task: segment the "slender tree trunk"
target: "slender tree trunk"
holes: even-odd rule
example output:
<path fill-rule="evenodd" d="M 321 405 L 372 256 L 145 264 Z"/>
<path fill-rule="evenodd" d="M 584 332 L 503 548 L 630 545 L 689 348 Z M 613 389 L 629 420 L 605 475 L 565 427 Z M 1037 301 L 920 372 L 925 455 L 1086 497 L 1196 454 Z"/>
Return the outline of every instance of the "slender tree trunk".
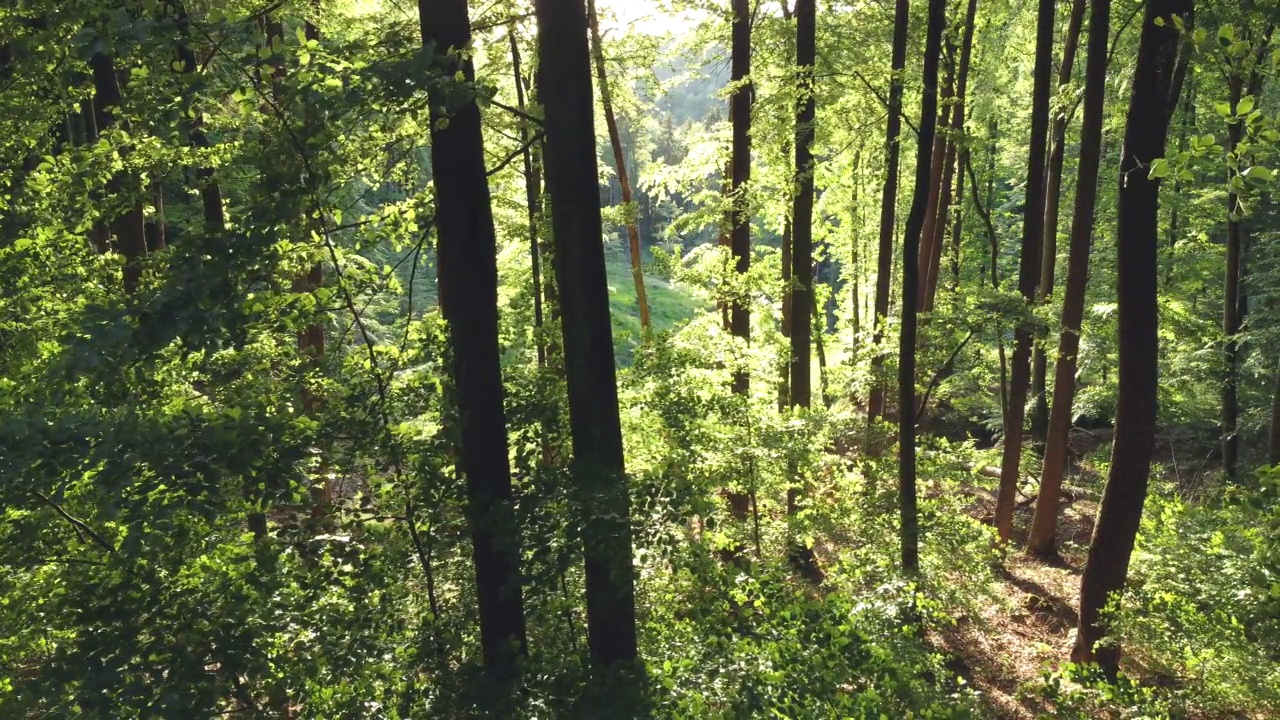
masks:
<path fill-rule="evenodd" d="M 1227 195 L 1227 235 L 1222 329 L 1224 334 L 1223 375 L 1221 387 L 1221 414 L 1220 427 L 1223 470 L 1228 482 L 1235 482 L 1237 478 L 1239 442 L 1237 430 L 1238 420 L 1239 334 L 1242 322 L 1240 307 L 1243 235 L 1240 217 L 1241 212 L 1239 195 L 1233 188 Z M 1228 100 L 1233 117 L 1243 93 L 1243 80 L 1237 72 L 1228 78 Z M 1231 122 L 1228 126 L 1226 150 L 1229 158 L 1234 158 L 1242 136 L 1243 125 L 1239 122 Z M 1239 170 L 1238 165 L 1228 170 L 1228 188 L 1235 179 Z"/>
<path fill-rule="evenodd" d="M 796 190 L 793 200 L 792 275 L 792 297 L 790 343 L 790 405 L 808 409 L 811 405 L 811 365 L 812 323 L 810 318 L 815 308 L 814 298 L 813 235 L 812 220 L 815 189 L 812 151 L 815 109 L 813 90 L 813 65 L 815 58 L 815 30 L 816 8 L 815 0 L 798 0 L 795 14 L 797 21 L 797 79 L 801 98 L 796 119 L 795 164 Z"/>
<path fill-rule="evenodd" d="M 584 5 L 576 0 L 536 0 L 539 57 L 538 86 L 545 117 L 547 190 L 550 196 L 560 298 L 573 451 L 572 470 L 584 520 L 583 530 L 589 651 L 593 662 L 600 667 L 637 659 L 637 641 L 629 498 L 624 459 L 613 352 L 597 178 L 588 24 Z"/>
<path fill-rule="evenodd" d="M 1180 35 L 1169 16 L 1182 14 L 1184 25 L 1192 26 L 1192 0 L 1149 0 L 1146 6 L 1128 110 L 1121 161 L 1118 212 L 1119 389 L 1111 463 L 1082 578 L 1078 631 L 1071 657 L 1076 663 L 1096 660 L 1114 677 L 1120 655 L 1115 645 L 1094 651 L 1097 643 L 1108 631 L 1100 613 L 1111 595 L 1123 588 L 1146 496 L 1157 414 L 1158 352 L 1157 262 L 1159 178 L 1150 178 L 1145 169 L 1155 159 L 1164 155 L 1171 108 L 1175 105 L 1184 73 L 1177 70 Z"/>
<path fill-rule="evenodd" d="M 868 421 L 873 422 L 883 417 L 885 408 L 885 383 L 883 378 L 884 352 L 881 346 L 888 314 L 893 266 L 893 244 L 898 188 L 903 82 L 909 20 L 909 0 L 896 0 L 894 29 L 886 127 L 886 171 L 882 195 L 877 262 L 877 277 L 874 304 L 873 332 L 871 370 L 872 384 L 868 406 Z"/>
<path fill-rule="evenodd" d="M 324 325 L 318 316 L 297 334 L 297 347 L 300 354 L 308 359 L 313 368 L 320 365 L 325 353 L 325 340 Z M 320 262 L 314 261 L 308 271 L 295 279 L 292 290 L 297 293 L 313 293 L 324 284 L 324 269 Z M 304 36 L 307 41 L 319 42 L 320 37 L 319 28 L 309 20 L 304 23 Z M 303 391 L 303 407 L 309 413 L 315 411 L 317 400 L 309 388 L 304 386 Z M 319 508 L 329 503 L 327 487 L 315 496 Z M 318 14 L 318 0 L 313 0 L 313 6 Z M 313 122 L 307 122 L 309 128 Z"/>
<path fill-rule="evenodd" d="M 1047 134 L 1049 121 L 1050 72 L 1053 44 L 1054 0 L 1039 0 L 1037 26 L 1030 138 L 1019 278 L 1019 290 L 1028 305 L 1035 301 L 1042 241 L 1043 211 Z M 1015 495 L 1019 479 L 1026 397 L 1029 383 L 1031 346 L 1033 342 L 1033 329 L 1029 321 L 1019 321 L 1015 334 L 1015 346 L 1012 361 L 1007 420 L 1005 430 L 1001 478 L 995 516 L 995 524 L 1001 542 L 1008 542 L 1011 534 Z"/>
<path fill-rule="evenodd" d="M 1280 360 L 1278 362 L 1271 406 L 1271 422 L 1270 427 L 1268 461 L 1271 466 L 1280 466 Z"/>
<path fill-rule="evenodd" d="M 961 273 L 961 260 L 964 222 L 965 218 L 964 203 L 965 174 L 963 170 L 969 151 L 967 146 L 961 148 L 956 159 L 955 188 L 956 209 L 952 224 L 950 267 L 950 277 L 949 292 L 954 295 L 959 289 Z"/>
<path fill-rule="evenodd" d="M 204 232 L 211 238 L 221 239 L 227 229 L 221 189 L 212 169 L 203 166 L 196 169 L 196 175 L 200 188 Z M 182 73 L 186 75 L 194 75 L 198 70 L 195 54 L 190 45 L 190 21 L 184 5 L 179 2 L 174 5 L 180 39 L 176 52 Z M 204 129 L 204 115 L 197 110 L 194 114 L 187 131 L 190 144 L 196 149 L 205 150 L 211 146 Z"/>
<path fill-rule="evenodd" d="M 504 679 L 514 676 L 526 642 L 520 572 L 520 546 L 509 463 L 499 345 L 497 247 L 486 174 L 480 112 L 473 96 L 460 101 L 432 92 L 431 157 L 437 204 L 438 257 L 442 312 L 449 325 L 459 417 L 461 469 L 466 478 L 484 663 L 489 675 Z M 460 75 L 468 83 L 474 82 L 473 64 L 460 53 L 472 40 L 466 0 L 419 0 L 419 13 L 423 45 L 434 52 L 447 76 Z"/>
<path fill-rule="evenodd" d="M 1069 115 L 1066 109 L 1060 108 L 1054 115 L 1050 132 L 1050 150 L 1045 191 L 1043 237 L 1039 286 L 1037 294 L 1037 304 L 1044 304 L 1054 289 L 1063 168 L 1065 160 L 1065 144 Z M 1048 401 L 1046 395 L 1047 360 L 1044 346 L 1038 342 L 1033 349 L 1032 376 L 1032 405 L 1030 423 L 1032 438 L 1044 442 L 1048 421 Z M 1070 84 L 1087 0 L 1073 0 L 1064 42 L 1063 54 L 1057 80 L 1058 88 Z"/>
<path fill-rule="evenodd" d="M 124 171 L 118 171 L 108 181 L 108 194 L 117 197 L 125 196 L 129 198 L 129 207 L 122 214 L 108 221 L 116 240 L 116 246 L 124 257 L 123 283 L 127 293 L 131 294 L 137 291 L 141 276 L 141 262 L 147 251 L 146 235 L 142 201 L 142 189 L 138 178 Z M 99 133 L 107 131 L 117 123 L 116 112 L 122 100 L 114 59 L 105 52 L 97 52 L 90 59 L 95 91 L 94 104 L 95 125 Z M 129 153 L 128 148 L 123 148 L 119 151 L 123 157 Z"/>
<path fill-rule="evenodd" d="M 917 509 L 915 387 L 919 252 L 919 243 L 923 228 L 931 178 L 931 162 L 937 118 L 938 66 L 945 20 L 946 0 L 929 0 L 923 67 L 922 97 L 913 202 L 907 219 L 903 242 L 902 315 L 900 339 L 898 379 L 899 385 L 899 494 L 901 561 L 904 573 L 914 574 L 919 572 L 919 534 Z"/>
<path fill-rule="evenodd" d="M 751 40 L 751 8 L 748 0 L 732 0 L 733 15 L 731 53 L 731 80 L 735 88 L 730 100 L 730 110 L 732 129 L 732 177 L 731 242 L 736 272 L 741 280 L 749 270 L 751 260 L 749 203 L 746 194 L 751 172 L 750 141 L 751 112 L 754 90 L 750 80 Z M 744 289 L 740 288 L 735 292 L 731 306 L 730 321 L 732 334 L 746 343 L 750 343 L 750 311 L 748 297 Z M 745 395 L 749 389 L 749 374 L 743 370 L 735 374 L 733 385 L 734 392 Z"/>
<path fill-rule="evenodd" d="M 537 362 L 539 367 L 547 367 L 547 352 L 544 330 L 541 259 L 539 251 L 541 194 L 539 161 L 536 155 L 535 131 L 525 123 L 521 125 L 521 140 L 524 145 L 523 157 L 533 301 L 534 307 L 534 331 Z M 527 104 L 519 46 L 513 29 L 508 29 L 508 35 L 512 58 L 514 82 L 517 96 L 517 108 L 524 114 L 527 110 Z"/>
<path fill-rule="evenodd" d="M 850 238 L 851 254 L 851 275 L 850 280 L 852 337 L 850 347 L 851 356 L 861 334 L 861 283 L 863 278 L 860 235 L 862 228 L 862 218 L 859 194 L 861 159 L 861 147 L 854 157 L 852 177 L 851 207 L 852 229 Z"/>
<path fill-rule="evenodd" d="M 796 116 L 794 170 L 796 183 L 792 209 L 793 228 L 792 247 L 792 295 L 790 345 L 790 407 L 808 410 L 811 406 L 811 345 L 814 329 L 813 318 L 818 312 L 814 292 L 815 285 L 813 255 L 814 162 L 812 153 L 815 131 L 814 65 L 816 56 L 816 0 L 797 0 L 795 12 L 797 32 L 796 77 L 800 99 Z M 797 514 L 803 481 L 792 466 L 788 474 L 791 484 L 787 491 L 787 515 Z M 816 574 L 816 560 L 812 549 L 803 544 L 793 544 L 791 551 L 793 561 L 806 570 Z"/>
<path fill-rule="evenodd" d="M 1062 313 L 1062 329 L 1059 339 L 1052 409 L 1049 421 L 1039 492 L 1028 542 L 1028 551 L 1039 556 L 1052 556 L 1057 554 L 1056 534 L 1061 488 L 1067 465 L 1067 452 L 1072 421 L 1075 383 L 1096 205 L 1103 129 L 1110 16 L 1110 0 L 1091 0 L 1080 151 L 1065 292 Z"/>
<path fill-rule="evenodd" d="M 784 219 L 781 241 L 781 277 L 783 285 L 780 330 L 782 336 L 790 341 L 792 331 L 794 294 L 793 289 L 793 226 L 789 211 Z M 790 406 L 790 386 L 791 360 L 789 356 L 782 367 L 779 380 L 778 408 L 780 413 Z M 791 346 L 788 341 L 788 351 Z M 789 143 L 786 149 L 790 150 Z"/>
<path fill-rule="evenodd" d="M 936 126 L 942 130 L 934 136 L 930 166 L 932 171 L 928 193 L 928 199 L 920 242 L 917 297 L 920 311 L 927 312 L 931 309 L 928 302 L 931 264 L 936 253 L 936 243 L 940 236 L 937 232 L 948 145 L 945 131 L 951 124 L 952 107 L 949 101 L 953 97 L 955 77 L 954 53 L 948 41 L 945 55 L 949 62 L 945 81 L 942 86 L 941 114 Z"/>
<path fill-rule="evenodd" d="M 629 253 L 633 280 L 639 309 L 642 332 L 647 336 L 653 332 L 642 267 L 642 245 L 636 221 L 636 208 L 633 203 L 633 195 L 607 77 L 605 59 L 594 0 L 587 0 L 587 6 L 594 60 L 600 95 L 620 186 L 629 243 Z"/>

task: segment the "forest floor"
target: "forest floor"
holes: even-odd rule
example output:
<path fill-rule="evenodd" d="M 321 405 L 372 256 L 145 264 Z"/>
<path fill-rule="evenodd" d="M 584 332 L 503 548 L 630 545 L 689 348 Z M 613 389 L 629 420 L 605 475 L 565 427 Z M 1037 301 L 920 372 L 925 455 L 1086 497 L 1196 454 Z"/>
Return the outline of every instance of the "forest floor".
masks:
<path fill-rule="evenodd" d="M 977 617 L 961 617 L 953 627 L 929 639 L 952 657 L 953 668 L 981 697 L 992 717 L 1007 720 L 1033 719 L 1053 710 L 1027 689 L 1040 680 L 1043 670 L 1062 662 L 1069 654 L 1076 626 L 1079 583 L 1097 506 L 1093 499 L 1076 499 L 1065 506 L 1060 527 L 1061 561 L 1047 562 L 1030 556 L 1020 550 L 1010 554 L 997 578 L 1000 601 L 988 605 Z M 1015 514 L 1015 540 L 1024 539 L 1032 517 L 1032 504 L 1022 503 Z M 979 497 L 972 508 L 978 517 L 994 514 L 994 498 Z"/>

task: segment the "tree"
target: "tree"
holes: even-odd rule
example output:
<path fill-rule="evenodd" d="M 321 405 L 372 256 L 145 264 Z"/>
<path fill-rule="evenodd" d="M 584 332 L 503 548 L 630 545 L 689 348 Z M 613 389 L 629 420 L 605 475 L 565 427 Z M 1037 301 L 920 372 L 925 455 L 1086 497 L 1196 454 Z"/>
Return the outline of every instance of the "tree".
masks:
<path fill-rule="evenodd" d="M 473 94 L 458 101 L 438 91 L 432 92 L 431 155 L 436 197 L 441 308 L 449 327 L 452 349 L 452 367 L 458 406 L 461 470 L 466 475 L 482 645 L 486 670 L 496 678 L 513 677 L 526 642 L 520 572 L 520 544 L 515 519 L 498 340 L 498 287 L 496 239 L 486 175 L 480 113 Z M 423 45 L 434 55 L 445 77 L 460 76 L 468 83 L 474 83 L 474 69 L 463 54 L 470 42 L 470 23 L 465 0 L 419 0 L 419 15 Z"/>
<path fill-rule="evenodd" d="M 1065 134 L 1073 110 L 1059 106 L 1054 114 L 1050 134 L 1050 153 L 1046 179 L 1040 277 L 1036 304 L 1044 304 L 1053 291 L 1057 256 L 1057 247 L 1063 168 L 1065 160 Z M 1046 394 L 1047 361 L 1043 345 L 1037 343 L 1033 349 L 1031 391 L 1032 395 L 1031 426 L 1032 437 L 1042 442 L 1045 438 L 1049 413 Z M 1059 92 L 1070 84 L 1087 0 L 1073 0 L 1070 12 L 1057 80 Z"/>
<path fill-rule="evenodd" d="M 1234 482 L 1238 474 L 1239 439 L 1238 428 L 1239 404 L 1238 397 L 1240 354 L 1239 336 L 1248 306 L 1243 279 L 1245 272 L 1244 262 L 1245 232 L 1242 220 L 1244 210 L 1241 197 L 1243 164 L 1239 150 L 1246 128 L 1240 105 L 1246 96 L 1252 106 L 1262 89 L 1261 67 L 1275 26 L 1268 24 L 1256 45 L 1247 85 L 1245 77 L 1250 53 L 1244 50 L 1233 52 L 1229 50 L 1227 77 L 1228 99 L 1228 125 L 1226 151 L 1229 163 L 1226 223 L 1226 258 L 1224 276 L 1223 333 L 1225 337 L 1224 347 L 1220 427 L 1223 469 L 1227 480 Z"/>
<path fill-rule="evenodd" d="M 620 134 L 609 87 L 601 35 L 594 0 L 587 0 L 587 7 L 594 61 L 599 87 L 600 98 L 604 113 L 622 197 L 628 238 L 631 269 L 639 309 L 642 331 L 646 334 L 652 333 L 652 322 L 645 288 L 642 264 L 642 247 L 635 216 L 636 212 Z"/>
<path fill-rule="evenodd" d="M 904 573 L 919 572 L 919 538 L 916 479 L 916 415 L 915 386 L 919 242 L 924 223 L 931 175 L 931 156 L 937 120 L 938 69 L 945 18 L 946 0 L 930 0 L 928 7 L 928 21 L 924 51 L 922 93 L 913 202 L 907 219 L 903 241 L 902 314 L 899 349 L 899 419 L 899 495 L 901 562 Z"/>
<path fill-rule="evenodd" d="M 555 246 L 555 268 L 560 299 L 573 454 L 572 470 L 583 523 L 589 649 L 592 661 L 604 667 L 637 659 L 637 643 L 629 500 L 625 468 L 613 355 L 597 178 L 590 57 L 587 42 L 588 25 L 584 5 L 574 0 L 537 0 L 539 65 L 537 82 L 545 114 L 546 147 L 545 166 Z"/>
<path fill-rule="evenodd" d="M 812 0 L 798 0 L 795 12 L 797 31 L 796 70 L 800 101 L 796 118 L 795 163 L 795 181 L 797 185 L 792 204 L 793 233 L 792 237 L 791 274 L 792 297 L 790 339 L 790 402 L 792 407 L 809 408 L 811 403 L 811 349 L 813 324 L 810 317 L 815 310 L 813 247 L 814 165 L 812 150 L 815 132 L 814 122 L 815 110 L 813 69 L 816 52 L 816 3 Z"/>
<path fill-rule="evenodd" d="M 534 330 L 537 362 L 539 367 L 547 366 L 547 343 L 544 335 L 544 321 L 542 267 L 540 248 L 541 204 L 541 163 L 536 149 L 537 137 L 526 121 L 521 124 L 522 155 L 529 240 L 529 249 L 534 309 Z M 508 32 L 518 110 L 523 113 L 527 110 L 525 78 L 523 74 L 521 56 L 514 28 Z"/>
<path fill-rule="evenodd" d="M 1110 596 L 1124 586 L 1146 495 L 1156 424 L 1158 371 L 1157 240 L 1160 177 L 1152 177 L 1148 170 L 1152 161 L 1163 156 L 1170 122 L 1170 98 L 1177 99 L 1185 71 L 1178 62 L 1179 34 L 1174 21 L 1190 27 L 1193 11 L 1193 0 L 1150 0 L 1145 8 L 1122 148 L 1117 210 L 1118 218 L 1119 388 L 1111 463 L 1082 578 L 1077 638 L 1071 654 L 1073 662 L 1097 661 L 1110 675 L 1116 673 L 1120 652 L 1115 646 L 1095 647 L 1108 631 L 1101 613 Z"/>
<path fill-rule="evenodd" d="M 747 195 L 751 172 L 751 112 L 754 93 L 750 77 L 751 57 L 751 10 L 749 0 L 732 0 L 731 82 L 733 89 L 730 101 L 730 112 L 732 129 L 730 234 L 732 255 L 735 262 L 735 270 L 741 279 L 750 269 L 751 256 L 750 233 L 750 213 Z M 750 340 L 750 310 L 743 291 L 740 287 L 735 293 L 731 308 L 731 334 L 748 344 Z M 743 370 L 734 376 L 734 391 L 745 395 L 749 389 L 749 374 Z"/>
<path fill-rule="evenodd" d="M 873 422 L 884 415 L 885 390 L 881 375 L 883 368 L 883 354 L 880 348 L 883 338 L 884 325 L 887 321 L 893 268 L 893 242 L 898 189 L 903 82 L 909 21 L 909 0 L 896 0 L 886 127 L 886 171 L 882 194 L 877 259 L 876 289 L 874 298 L 873 341 L 874 352 L 871 364 L 872 385 L 868 406 L 868 421 Z"/>
<path fill-rule="evenodd" d="M 940 255 L 938 244 L 941 240 L 940 228 L 943 187 L 948 184 L 946 168 L 949 145 L 945 130 L 950 126 L 953 107 L 951 102 L 955 89 L 955 76 L 954 47 L 949 37 L 944 46 L 944 56 L 947 62 L 946 78 L 941 87 L 942 98 L 940 116 L 936 125 L 944 131 L 935 133 L 930 164 L 932 172 L 920 241 L 917 297 L 920 311 L 927 312 L 931 310 L 930 298 L 931 276 L 936 280 L 936 276 L 932 271 L 935 255 Z"/>
<path fill-rule="evenodd" d="M 1039 493 L 1028 541 L 1028 551 L 1041 556 L 1056 555 L 1056 533 L 1061 487 L 1066 470 L 1068 441 L 1072 422 L 1075 382 L 1096 206 L 1103 128 L 1110 15 L 1110 0 L 1091 0 L 1083 113 L 1075 203 L 1073 213 L 1067 274 L 1054 384 L 1053 403 L 1048 426 Z"/>
<path fill-rule="evenodd" d="M 1029 306 L 1035 299 L 1040 262 L 1042 235 L 1046 150 L 1049 113 L 1050 75 L 1053 44 L 1054 0 L 1039 0 L 1038 8 L 1031 120 L 1018 290 Z M 1034 339 L 1030 320 L 1022 317 L 1016 326 L 1002 458 L 1000 486 L 995 514 L 995 524 L 1002 543 L 1010 539 L 1015 496 L 1019 479 L 1026 397 L 1029 383 L 1031 347 Z"/>
<path fill-rule="evenodd" d="M 140 183 L 136 176 L 123 169 L 114 173 L 108 182 L 108 193 L 112 198 L 126 197 L 127 201 L 126 209 L 116 217 L 109 220 L 111 232 L 125 261 L 123 276 L 125 290 L 131 293 L 136 292 L 141 278 L 141 260 L 148 252 Z M 93 115 L 98 135 L 117 125 L 117 114 L 122 101 L 121 90 L 114 59 L 106 50 L 93 53 L 90 62 L 94 86 Z M 129 147 L 118 150 L 122 158 L 128 155 Z"/>

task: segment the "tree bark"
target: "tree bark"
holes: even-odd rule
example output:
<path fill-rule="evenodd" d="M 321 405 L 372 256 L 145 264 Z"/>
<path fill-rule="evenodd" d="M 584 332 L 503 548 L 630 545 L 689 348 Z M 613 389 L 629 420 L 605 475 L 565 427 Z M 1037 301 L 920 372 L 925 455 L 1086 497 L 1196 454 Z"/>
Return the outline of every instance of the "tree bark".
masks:
<path fill-rule="evenodd" d="M 1182 15 L 1185 26 L 1192 26 L 1193 0 L 1149 0 L 1146 6 L 1128 110 L 1121 160 L 1117 210 L 1118 218 L 1119 389 L 1111 463 L 1082 578 L 1077 640 L 1070 656 L 1075 663 L 1096 660 L 1110 675 L 1116 674 L 1120 651 L 1114 646 L 1096 650 L 1097 642 L 1108 633 L 1101 612 L 1111 594 L 1123 588 L 1146 496 L 1157 414 L 1158 350 L 1157 263 L 1159 178 L 1150 178 L 1147 170 L 1152 160 L 1164 156 L 1171 107 L 1176 101 L 1184 73 L 1177 70 L 1180 35 L 1169 16 Z"/>
<path fill-rule="evenodd" d="M 1039 286 L 1037 294 L 1037 304 L 1044 304 L 1054 289 L 1063 168 L 1065 160 L 1065 137 L 1070 114 L 1060 107 L 1054 115 L 1050 132 L 1050 148 L 1045 193 L 1043 237 Z M 1044 346 L 1037 342 L 1033 350 L 1032 377 L 1032 406 L 1030 424 L 1033 439 L 1044 441 L 1047 430 L 1049 408 L 1046 393 L 1047 360 Z M 1070 84 L 1087 0 L 1073 0 L 1064 42 L 1063 55 L 1056 84 L 1061 88 Z"/>
<path fill-rule="evenodd" d="M 432 92 L 431 157 L 436 195 L 439 275 L 442 313 L 449 325 L 459 420 L 461 471 L 466 475 L 482 646 L 486 671 L 497 679 L 514 677 L 526 640 L 520 573 L 520 546 L 509 463 L 499 343 L 497 248 L 486 173 L 480 112 L 474 96 L 458 102 L 438 91 Z M 466 83 L 474 83 L 473 64 L 462 54 L 472 39 L 465 0 L 419 0 L 419 16 L 423 43 L 448 77 L 460 75 Z"/>
<path fill-rule="evenodd" d="M 901 565 L 905 573 L 914 574 L 919 572 L 919 535 L 917 506 L 915 388 L 919 253 L 919 242 L 923 228 L 931 178 L 931 165 L 937 118 L 938 68 L 945 18 L 946 0 L 929 0 L 923 67 L 922 97 L 913 201 L 907 219 L 903 242 L 902 312 L 898 371 L 899 393 L 899 492 Z M 898 5 L 902 11 L 906 0 Z"/>
<path fill-rule="evenodd" d="M 795 13 L 797 24 L 797 78 L 800 100 L 796 121 L 795 162 L 796 192 L 793 199 L 792 273 L 792 298 L 790 344 L 790 403 L 792 407 L 810 408 L 811 404 L 812 315 L 815 309 L 814 296 L 813 239 L 814 171 L 812 151 L 814 132 L 815 103 L 813 93 L 813 68 L 816 53 L 815 36 L 816 0 L 798 0 Z"/>
<path fill-rule="evenodd" d="M 751 8 L 748 0 L 732 0 L 733 15 L 731 53 L 731 81 L 735 88 L 730 100 L 730 110 L 732 130 L 731 235 L 732 254 L 735 260 L 735 270 L 741 280 L 749 270 L 751 258 L 750 233 L 750 214 L 746 194 L 751 172 L 750 143 L 751 111 L 754 91 L 750 78 L 751 32 Z M 750 343 L 750 310 L 744 288 L 737 288 L 731 305 L 730 322 L 732 334 L 746 343 Z M 749 375 L 745 370 L 735 373 L 733 387 L 734 393 L 745 394 L 749 391 Z"/>
<path fill-rule="evenodd" d="M 955 68 L 954 62 L 949 62 L 946 78 L 941 89 L 941 114 L 936 126 L 945 130 L 935 134 L 932 151 L 930 184 L 923 228 L 921 232 L 918 275 L 919 279 L 917 295 L 920 311 L 927 312 L 931 309 L 929 303 L 931 270 L 934 257 L 938 254 L 936 245 L 940 238 L 938 227 L 943 187 L 945 181 L 947 151 L 949 147 L 945 131 L 951 125 L 952 106 L 949 101 L 954 94 Z M 946 45 L 946 55 L 950 61 L 955 57 L 949 41 Z"/>
<path fill-rule="evenodd" d="M 108 193 L 117 197 L 126 196 L 130 198 L 129 207 L 124 213 L 107 221 L 116 239 L 116 246 L 124 257 L 123 281 L 126 292 L 131 294 L 137 291 L 141 276 L 141 262 L 147 251 L 145 224 L 143 211 L 141 183 L 138 178 L 124 171 L 118 171 L 108 181 Z M 116 113 L 122 101 L 121 91 L 114 60 L 107 52 L 96 52 L 90 60 L 95 92 L 93 104 L 96 127 L 99 133 L 105 132 L 117 123 Z M 120 153 L 123 157 L 129 153 L 129 148 L 121 148 Z"/>
<path fill-rule="evenodd" d="M 642 245 L 636 221 L 632 190 L 608 82 L 605 59 L 594 0 L 587 0 L 587 7 L 594 61 L 602 104 L 621 191 L 627 233 L 632 276 L 639 310 L 642 332 L 647 336 L 653 332 L 642 267 Z"/>
<path fill-rule="evenodd" d="M 1054 0 L 1039 0 L 1038 10 L 1030 138 L 1019 278 L 1019 291 L 1029 306 L 1035 301 L 1042 239 L 1044 189 L 1047 135 L 1049 120 L 1050 71 L 1053 46 Z M 1029 364 L 1033 339 L 1033 329 L 1029 321 L 1020 320 L 1016 329 L 1002 461 L 1002 475 L 995 513 L 995 524 L 1001 543 L 1010 539 L 1016 490 L 1019 479 L 1025 407 L 1030 371 Z"/>
<path fill-rule="evenodd" d="M 550 196 L 560 298 L 573 453 L 571 468 L 584 520 L 583 532 L 589 653 L 598 667 L 636 660 L 637 640 L 628 483 L 626 478 L 614 362 L 598 189 L 588 25 L 584 5 L 576 0 L 535 0 L 539 55 L 538 86 L 545 114 L 547 190 Z"/>
<path fill-rule="evenodd" d="M 888 313 L 893 266 L 893 245 L 898 188 L 903 82 L 909 20 L 909 0 L 896 0 L 894 29 L 886 126 L 886 171 L 882 195 L 877 260 L 877 277 L 873 308 L 874 312 L 871 369 L 872 385 L 868 405 L 868 422 L 873 422 L 883 417 L 885 408 L 885 384 L 883 378 L 884 353 L 881 347 Z"/>
<path fill-rule="evenodd" d="M 1091 0 L 1084 100 L 1076 194 L 1072 222 L 1068 265 L 1056 366 L 1052 410 L 1050 415 L 1039 492 L 1027 547 L 1031 553 L 1044 557 L 1057 555 L 1056 534 L 1062 484 L 1065 476 L 1069 435 L 1072 422 L 1076 372 L 1096 205 L 1103 129 L 1110 16 L 1110 0 Z"/>
<path fill-rule="evenodd" d="M 540 179 L 540 163 L 535 150 L 535 131 L 522 121 L 521 138 L 524 148 L 522 155 L 525 185 L 533 302 L 534 306 L 534 336 L 538 366 L 542 368 L 547 366 L 547 349 L 544 333 L 543 301 L 541 260 L 539 251 L 541 194 Z M 509 28 L 508 35 L 512 60 L 514 81 L 517 99 L 517 109 L 524 113 L 528 111 L 520 51 L 514 30 Z"/>
<path fill-rule="evenodd" d="M 1269 439 L 1268 458 L 1269 465 L 1275 467 L 1280 465 L 1280 361 L 1278 361 L 1274 388 L 1271 405 L 1271 419 Z"/>
<path fill-rule="evenodd" d="M 1227 229 L 1222 330 L 1224 334 L 1220 429 L 1223 472 L 1229 483 L 1237 480 L 1239 441 L 1237 432 L 1238 418 L 1239 334 L 1242 320 L 1240 313 L 1242 236 L 1238 193 L 1232 188 L 1227 195 Z M 1243 80 L 1237 72 L 1228 78 L 1228 101 L 1233 117 L 1243 94 Z M 1242 136 L 1243 125 L 1239 122 L 1229 122 L 1226 149 L 1229 159 L 1234 157 Z M 1228 170 L 1228 188 L 1236 179 L 1239 168 L 1234 166 Z"/>

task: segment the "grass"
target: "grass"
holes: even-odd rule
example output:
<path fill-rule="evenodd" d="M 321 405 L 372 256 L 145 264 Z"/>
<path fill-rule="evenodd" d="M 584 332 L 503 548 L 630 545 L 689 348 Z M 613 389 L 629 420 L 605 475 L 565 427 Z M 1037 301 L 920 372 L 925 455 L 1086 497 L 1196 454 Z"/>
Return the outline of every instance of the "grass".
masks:
<path fill-rule="evenodd" d="M 629 364 L 633 349 L 639 344 L 642 334 L 639 312 L 629 261 L 625 255 L 618 254 L 609 256 L 607 263 L 607 274 L 616 359 L 621 366 Z M 690 292 L 664 278 L 645 275 L 645 286 L 654 330 L 659 333 L 670 329 L 707 309 L 707 304 Z"/>

